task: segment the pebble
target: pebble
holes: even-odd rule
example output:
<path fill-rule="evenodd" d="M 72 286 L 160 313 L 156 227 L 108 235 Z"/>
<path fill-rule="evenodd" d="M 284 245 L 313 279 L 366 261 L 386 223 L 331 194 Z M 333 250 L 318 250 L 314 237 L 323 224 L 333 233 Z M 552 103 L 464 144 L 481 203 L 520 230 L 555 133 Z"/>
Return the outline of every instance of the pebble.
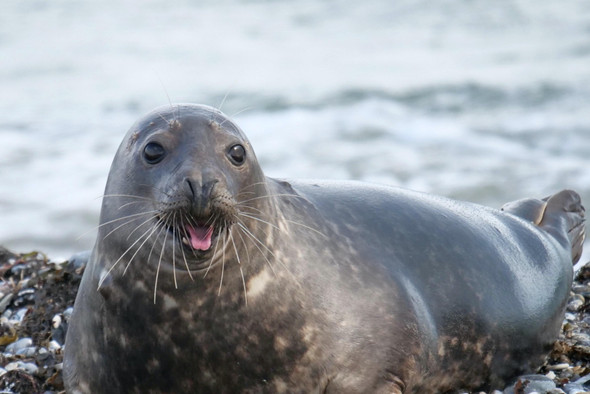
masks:
<path fill-rule="evenodd" d="M 37 355 L 37 359 L 41 361 L 46 360 L 51 354 L 48 349 L 42 347 L 38 349 Z"/>
<path fill-rule="evenodd" d="M 22 370 L 27 372 L 31 374 L 35 374 L 38 370 L 39 369 L 34 363 L 30 363 L 19 361 L 15 361 L 17 362 L 12 362 L 6 365 L 5 368 L 6 371 L 18 370 Z"/>
<path fill-rule="evenodd" d="M 13 325 L 6 320 L 0 319 L 0 346 L 4 346 L 8 345 L 12 343 L 18 339 L 16 330 Z"/>
<path fill-rule="evenodd" d="M 37 365 L 33 363 L 27 362 L 23 362 L 20 367 L 22 368 L 19 368 L 31 374 L 36 374 L 39 369 Z"/>
<path fill-rule="evenodd" d="M 68 325 L 64 321 L 60 315 L 56 315 L 53 319 L 51 334 L 52 341 L 53 340 L 61 345 L 65 344 L 65 339 Z"/>
<path fill-rule="evenodd" d="M 524 375 L 520 376 L 515 384 L 509 387 L 504 390 L 504 394 L 510 394 L 521 393 L 525 394 L 542 393 L 547 393 L 552 390 L 556 390 L 556 385 L 553 380 L 549 378 L 544 375 L 535 374 L 533 375 Z M 516 386 L 521 386 L 519 391 L 515 390 Z"/>
<path fill-rule="evenodd" d="M 60 326 L 62 322 L 62 318 L 61 318 L 60 314 L 58 314 L 54 316 L 52 320 L 52 325 L 54 329 L 56 329 Z"/>
<path fill-rule="evenodd" d="M 567 394 L 577 394 L 588 393 L 588 389 L 585 388 L 581 385 L 574 383 L 568 383 L 564 385 L 564 389 L 566 393 Z"/>
<path fill-rule="evenodd" d="M 576 294 L 575 294 L 568 300 L 567 309 L 568 311 L 572 312 L 576 312 L 580 310 L 585 303 L 585 299 L 582 295 Z"/>
<path fill-rule="evenodd" d="M 48 349 L 49 351 L 54 353 L 60 351 L 62 347 L 59 343 L 54 340 L 53 340 L 51 341 L 50 341 Z"/>
<path fill-rule="evenodd" d="M 575 321 L 577 317 L 577 315 L 573 313 L 566 312 L 565 317 L 566 320 L 572 322 L 570 321 Z"/>
<path fill-rule="evenodd" d="M 588 382 L 590 382 L 590 372 L 589 374 L 575 381 L 575 383 L 580 384 L 584 384 Z"/>
<path fill-rule="evenodd" d="M 7 321 L 9 321 L 13 313 L 11 309 L 7 309 L 3 312 L 1 317 L 0 318 L 1 319 Z"/>
<path fill-rule="evenodd" d="M 572 291 L 577 294 L 585 295 L 586 294 L 590 294 L 590 285 L 575 285 L 572 287 Z"/>
<path fill-rule="evenodd" d="M 28 308 L 21 308 L 15 313 L 11 316 L 10 321 L 15 324 L 20 325 L 28 311 Z"/>
<path fill-rule="evenodd" d="M 4 296 L 0 302 L 0 313 L 3 313 L 6 309 L 12 300 L 14 296 L 12 293 L 8 294 L 9 295 Z"/>
<path fill-rule="evenodd" d="M 85 252 L 80 252 L 75 254 L 69 258 L 68 265 L 70 265 L 76 270 L 81 270 L 84 268 L 88 261 L 90 257 L 91 251 L 83 251 Z"/>
<path fill-rule="evenodd" d="M 29 346 L 31 347 L 26 347 L 22 349 L 20 349 L 15 353 L 17 356 L 32 357 L 37 353 L 37 347 L 35 346 Z"/>
<path fill-rule="evenodd" d="M 72 291 L 79 282 L 79 277 L 88 259 L 88 254 L 82 254 L 65 264 L 61 261 L 47 261 L 42 255 L 37 261 L 30 261 L 36 256 L 28 255 L 19 259 L 17 270 L 27 277 L 14 277 L 7 275 L 0 279 L 0 325 L 10 324 L 23 336 L 36 336 L 30 332 L 21 330 L 32 322 L 52 341 L 33 344 L 30 338 L 23 338 L 5 347 L 0 344 L 0 360 L 4 360 L 0 367 L 0 376 L 10 368 L 19 370 L 19 374 L 31 374 L 29 378 L 41 381 L 52 393 L 63 392 L 63 382 L 61 375 L 64 346 L 61 339 L 65 334 L 73 309 L 72 307 L 75 295 Z M 525 375 L 520 378 L 528 381 L 525 385 L 522 380 L 518 394 L 573 394 L 590 393 L 590 364 L 588 360 L 590 356 L 590 311 L 583 305 L 590 305 L 590 264 L 587 265 L 585 277 L 578 275 L 569 299 L 562 332 L 552 354 L 543 368 L 538 371 L 539 375 Z M 40 297 L 49 297 L 46 288 L 56 283 L 57 278 L 61 287 L 54 287 L 51 291 L 59 291 L 60 296 L 65 295 L 63 284 L 68 286 L 68 299 L 51 298 L 55 301 L 59 300 L 60 309 L 50 309 L 41 317 L 37 308 L 25 307 L 25 303 L 35 299 L 38 303 Z M 489 394 L 514 394 L 515 384 L 502 390 L 496 390 Z M 51 323 L 43 328 L 41 321 Z M 7 387 L 0 387 L 0 393 Z M 22 306 L 14 306 L 22 301 Z M 27 341 L 16 344 L 23 339 Z"/>
<path fill-rule="evenodd" d="M 14 265 L 10 270 L 10 271 L 12 274 L 12 275 L 17 277 L 20 276 L 20 273 L 26 270 L 26 265 L 22 264 L 17 264 L 19 265 Z"/>
<path fill-rule="evenodd" d="M 27 348 L 32 346 L 33 342 L 31 338 L 22 338 L 8 345 L 5 350 L 7 353 L 16 354 L 19 350 Z"/>
<path fill-rule="evenodd" d="M 68 307 L 70 308 L 65 309 L 63 313 L 64 316 L 68 321 L 71 316 L 73 312 L 73 307 Z"/>
<path fill-rule="evenodd" d="M 22 293 L 17 294 L 16 298 L 13 302 L 14 307 L 21 307 L 26 305 L 30 305 L 34 304 L 34 297 L 35 299 L 34 290 L 32 289 L 26 289 L 21 292 Z"/>
<path fill-rule="evenodd" d="M 567 363 L 559 363 L 561 364 L 557 364 L 546 367 L 551 370 L 563 370 L 568 368 L 571 366 Z M 554 373 L 553 375 L 555 375 Z"/>
<path fill-rule="evenodd" d="M 57 267 L 63 266 L 64 264 L 68 262 L 68 259 L 66 259 L 62 257 L 56 257 L 58 258 L 53 258 L 48 262 L 50 265 L 54 265 Z M 84 253 L 88 253 L 89 255 L 89 252 L 81 252 Z"/>

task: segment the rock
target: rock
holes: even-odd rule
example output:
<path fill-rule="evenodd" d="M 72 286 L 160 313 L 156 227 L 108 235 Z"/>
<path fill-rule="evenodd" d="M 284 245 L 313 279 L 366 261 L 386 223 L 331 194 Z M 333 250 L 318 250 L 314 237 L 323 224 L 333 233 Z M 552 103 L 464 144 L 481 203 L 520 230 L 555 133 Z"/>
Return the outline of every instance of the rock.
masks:
<path fill-rule="evenodd" d="M 567 310 L 571 312 L 578 312 L 583 305 L 584 307 L 585 301 L 584 297 L 578 294 L 574 294 L 573 296 L 569 298 L 567 306 Z"/>
<path fill-rule="evenodd" d="M 553 380 L 543 375 L 534 374 L 536 375 L 524 375 L 519 377 L 515 384 L 511 386 L 504 390 L 504 394 L 521 394 L 546 393 L 552 390 L 556 389 L 556 385 Z"/>
<path fill-rule="evenodd" d="M 53 340 L 51 341 L 50 341 L 48 349 L 49 351 L 55 353 L 61 351 L 62 347 L 59 343 Z"/>
<path fill-rule="evenodd" d="M 0 302 L 0 313 L 3 313 L 11 302 L 14 296 L 12 293 L 10 293 L 3 297 L 1 301 Z"/>
<path fill-rule="evenodd" d="M 18 350 L 15 354 L 18 356 L 29 357 L 34 357 L 37 352 L 37 347 L 33 346 L 29 347 L 26 347 Z"/>
<path fill-rule="evenodd" d="M 13 322 L 18 325 L 22 322 L 25 316 L 29 310 L 28 308 L 22 308 L 12 315 L 10 321 Z"/>
<path fill-rule="evenodd" d="M 67 264 L 68 268 L 72 269 L 75 271 L 79 271 L 85 268 L 86 265 L 89 259 L 91 254 L 90 250 L 86 251 L 85 251 L 77 253 L 71 256 L 68 260 Z"/>
<path fill-rule="evenodd" d="M 32 375 L 36 374 L 39 368 L 34 363 L 28 362 L 24 362 L 20 364 L 19 369 L 21 369 L 31 374 Z"/>
<path fill-rule="evenodd" d="M 9 353 L 16 354 L 19 350 L 32 346 L 33 342 L 31 338 L 23 338 L 7 346 L 5 350 Z"/>
<path fill-rule="evenodd" d="M 35 374 L 38 370 L 39 368 L 33 363 L 28 362 L 16 361 L 17 362 L 12 362 L 6 365 L 5 367 L 6 371 L 10 371 L 19 370 L 24 371 L 30 374 Z"/>

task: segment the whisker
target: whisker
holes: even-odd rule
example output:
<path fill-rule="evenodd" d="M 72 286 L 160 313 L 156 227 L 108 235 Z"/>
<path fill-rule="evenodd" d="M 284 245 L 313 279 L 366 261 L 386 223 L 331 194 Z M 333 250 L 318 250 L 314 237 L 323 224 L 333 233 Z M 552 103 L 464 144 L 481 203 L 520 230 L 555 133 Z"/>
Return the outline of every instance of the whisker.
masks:
<path fill-rule="evenodd" d="M 255 220 L 268 225 L 278 230 L 281 230 L 277 226 L 269 222 L 253 216 L 242 212 L 238 212 L 239 215 L 242 216 Z"/>
<path fill-rule="evenodd" d="M 232 118 L 244 112 L 253 108 L 254 107 L 246 107 L 241 110 L 235 113 L 230 116 L 226 117 L 226 119 L 225 119 L 220 123 L 220 127 L 222 127 L 225 122 L 230 121 L 231 121 Z"/>
<path fill-rule="evenodd" d="M 238 205 L 257 200 L 264 198 L 283 197 L 289 197 L 305 199 L 305 198 L 299 195 L 295 194 L 268 194 L 270 195 L 266 195 L 254 197 L 246 200 L 238 201 Z"/>
<path fill-rule="evenodd" d="M 258 250 L 264 259 L 266 260 L 267 264 L 276 277 L 276 273 L 273 266 L 268 258 L 259 246 L 255 243 L 254 244 L 254 245 Z M 249 232 L 241 223 L 238 223 L 239 229 L 250 239 L 255 239 L 256 237 Z"/>
<path fill-rule="evenodd" d="M 129 240 L 132 234 L 136 231 L 142 226 L 147 223 L 153 220 L 153 217 L 151 217 L 149 218 L 138 225 L 135 229 L 131 231 L 127 237 L 127 240 Z M 106 239 L 106 236 L 105 237 Z"/>
<path fill-rule="evenodd" d="M 143 203 L 143 201 L 133 201 L 122 205 L 117 209 L 120 210 L 124 208 L 133 204 L 136 204 Z"/>
<path fill-rule="evenodd" d="M 232 242 L 234 249 L 236 257 L 238 263 L 243 285 L 244 293 L 245 304 L 247 307 L 247 292 L 246 288 L 245 279 L 240 260 L 235 241 L 234 240 L 233 236 L 230 231 L 229 233 L 231 242 Z"/>
<path fill-rule="evenodd" d="M 239 209 L 250 209 L 255 211 L 260 214 L 262 214 L 268 216 L 265 211 L 262 210 L 254 207 L 253 206 L 245 205 L 239 205 Z M 237 204 L 236 206 L 238 206 Z M 248 213 L 250 213 L 249 211 Z"/>
<path fill-rule="evenodd" d="M 189 267 L 188 264 L 182 243 L 182 239 L 180 239 L 180 244 L 181 242 L 180 249 L 182 253 L 183 257 L 183 258 L 187 271 L 188 274 L 191 280 L 194 281 L 194 279 L 192 275 Z M 181 227 L 181 228 L 184 232 L 184 234 L 188 241 L 189 236 L 184 226 Z M 181 219 L 181 225 L 183 224 L 182 217 Z"/>
<path fill-rule="evenodd" d="M 157 290 L 157 284 L 158 282 L 160 269 L 164 251 L 168 234 L 166 230 L 164 237 L 164 241 L 163 241 L 159 259 L 158 263 L 157 268 L 154 287 L 154 304 L 156 304 Z"/>
<path fill-rule="evenodd" d="M 173 272 L 173 277 L 175 288 L 178 289 L 177 279 L 176 277 L 175 256 L 175 247 L 176 241 L 175 243 L 173 238 L 172 247 L 172 252 Z M 174 212 L 172 220 L 173 224 L 172 228 L 173 232 L 172 236 L 176 238 L 175 236 L 176 232 L 176 212 Z"/>
<path fill-rule="evenodd" d="M 224 104 L 230 92 L 230 90 L 228 90 L 224 96 L 221 102 L 217 108 L 220 112 L 221 111 Z"/>
<path fill-rule="evenodd" d="M 158 115 L 169 127 L 173 124 L 165 118 L 164 117 L 162 114 L 158 113 Z"/>
<path fill-rule="evenodd" d="M 246 111 L 253 109 L 255 107 L 249 106 L 251 107 L 246 107 L 241 110 L 236 112 L 232 114 L 229 118 L 232 118 Z"/>
<path fill-rule="evenodd" d="M 238 222 L 239 227 L 243 229 L 246 233 L 250 235 L 253 240 L 257 242 L 261 246 L 269 253 L 273 256 L 278 263 L 289 273 L 294 281 L 301 287 L 297 279 L 294 275 L 280 259 L 278 259 L 271 249 L 270 249 L 250 232 L 244 224 L 240 222 Z"/>
<path fill-rule="evenodd" d="M 152 228 L 147 230 L 145 233 L 140 236 L 140 238 L 143 238 L 149 231 L 150 233 L 140 245 L 132 256 L 127 263 L 123 272 L 123 275 L 125 275 L 131 263 L 135 257 L 142 248 L 143 246 L 151 237 L 158 229 L 162 223 L 159 220 L 158 222 L 154 224 Z M 163 226 L 162 229 L 164 228 Z M 148 260 L 149 262 L 149 257 Z"/>
<path fill-rule="evenodd" d="M 237 192 L 236 197 L 238 197 L 244 194 L 256 195 L 257 193 L 253 191 L 242 191 L 238 193 Z"/>
<path fill-rule="evenodd" d="M 225 247 L 223 247 L 222 252 L 222 266 L 220 279 L 220 283 L 218 291 L 218 298 L 220 295 L 223 282 L 224 273 L 225 257 Z M 224 246 L 225 244 L 225 232 L 223 235 L 224 240 L 223 241 Z"/>
<path fill-rule="evenodd" d="M 107 272 L 100 280 L 98 286 L 99 289 L 106 278 L 112 271 L 116 266 L 129 251 L 142 239 L 138 238 L 135 242 L 133 242 L 119 258 L 113 264 Z"/>
<path fill-rule="evenodd" d="M 291 224 L 292 224 L 305 228 L 314 232 L 318 234 L 327 239 L 328 239 L 328 236 L 327 236 L 318 230 L 311 227 L 298 222 L 286 219 L 282 219 L 285 221 Z"/>
<path fill-rule="evenodd" d="M 156 75 L 164 91 L 169 103 L 171 111 L 173 109 L 173 105 L 171 101 L 170 97 L 166 88 L 162 80 L 158 74 L 156 72 Z"/>
<path fill-rule="evenodd" d="M 96 230 L 102 227 L 119 221 L 128 219 L 134 217 L 146 215 L 151 214 L 158 211 L 146 211 L 148 212 L 144 212 L 128 215 L 108 221 L 97 226 L 96 226 L 82 234 L 77 240 L 78 240 L 91 232 Z M 129 220 L 129 221 L 124 224 L 126 224 L 131 222 L 134 220 Z"/>
<path fill-rule="evenodd" d="M 152 246 L 148 255 L 147 261 L 149 265 L 149 261 L 151 260 L 151 256 L 153 252 L 156 245 L 156 242 L 153 242 Z M 156 236 L 156 240 L 159 238 L 161 233 L 165 230 L 166 226 L 162 224 L 160 227 L 159 225 L 159 230 L 157 235 Z M 170 215 L 168 214 L 162 219 L 162 223 L 163 223 L 164 219 L 168 219 L 166 218 Z"/>
<path fill-rule="evenodd" d="M 155 202 L 156 201 L 152 198 L 142 196 L 125 194 L 105 194 L 95 198 L 97 199 L 106 197 L 110 198 L 111 197 L 118 197 L 135 198 L 135 199 L 151 201 Z"/>
<path fill-rule="evenodd" d="M 248 249 L 245 241 L 240 231 L 237 231 L 237 235 L 239 236 L 242 241 L 242 243 L 246 252 L 248 264 L 250 264 L 250 258 Z"/>
<path fill-rule="evenodd" d="M 248 189 L 248 188 L 263 184 L 266 184 L 267 183 L 266 180 L 262 180 L 264 181 L 255 182 L 249 185 L 244 187 L 243 189 Z"/>
<path fill-rule="evenodd" d="M 325 234 L 314 228 L 306 225 L 299 222 L 287 219 L 283 217 L 279 217 L 279 219 L 284 221 L 285 222 L 299 226 L 303 227 L 316 233 L 327 239 L 328 238 Z M 243 212 L 238 212 L 239 215 L 247 217 L 251 219 L 259 221 L 267 224 L 275 228 L 280 230 L 280 228 L 273 224 L 251 215 Z M 266 214 L 265 212 L 261 211 L 259 213 Z M 270 215 L 265 215 L 268 216 Z"/>
<path fill-rule="evenodd" d="M 213 253 L 210 260 L 210 263 L 203 277 L 203 279 L 206 277 L 209 271 L 212 266 L 213 262 L 213 260 L 217 252 L 217 248 L 219 244 L 220 238 L 221 237 L 218 237 L 216 243 Z"/>

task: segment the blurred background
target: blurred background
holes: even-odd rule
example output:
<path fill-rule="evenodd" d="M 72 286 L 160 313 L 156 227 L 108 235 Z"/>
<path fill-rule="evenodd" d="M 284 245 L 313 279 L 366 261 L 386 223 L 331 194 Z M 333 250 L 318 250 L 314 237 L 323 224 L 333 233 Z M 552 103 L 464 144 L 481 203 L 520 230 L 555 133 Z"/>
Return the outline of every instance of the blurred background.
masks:
<path fill-rule="evenodd" d="M 75 0 L 29 1 L 5 0 L 0 15 L 0 244 L 20 252 L 36 249 L 62 258 L 93 245 L 100 203 L 111 160 L 126 131 L 135 120 L 154 107 L 174 102 L 196 102 L 218 107 L 235 119 L 251 140 L 266 174 L 274 177 L 357 179 L 405 187 L 499 207 L 505 202 L 529 196 L 542 197 L 563 188 L 577 189 L 590 207 L 590 2 L 583 0 L 507 0 L 492 2 L 481 0 L 401 1 L 379 0 L 348 1 L 288 0 L 131 1 L 105 0 L 97 2 Z"/>

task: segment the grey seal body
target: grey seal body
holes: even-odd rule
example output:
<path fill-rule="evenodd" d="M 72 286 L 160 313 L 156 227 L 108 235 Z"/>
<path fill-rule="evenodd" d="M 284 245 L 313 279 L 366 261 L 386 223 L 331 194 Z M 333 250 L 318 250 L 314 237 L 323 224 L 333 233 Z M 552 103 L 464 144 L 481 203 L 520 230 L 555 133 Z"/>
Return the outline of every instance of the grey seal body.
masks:
<path fill-rule="evenodd" d="M 527 199 L 506 206 L 503 211 L 406 190 L 356 182 L 290 181 L 265 177 L 245 136 L 236 125 L 217 110 L 202 106 L 182 105 L 154 111 L 131 128 L 114 159 L 105 193 L 98 238 L 82 280 L 67 334 L 64 367 L 65 385 L 69 392 L 116 393 L 176 392 L 425 393 L 465 388 L 493 388 L 534 367 L 557 337 L 572 279 L 572 260 L 579 258 L 584 234 L 583 208 L 576 193 L 566 190 L 544 200 Z"/>

